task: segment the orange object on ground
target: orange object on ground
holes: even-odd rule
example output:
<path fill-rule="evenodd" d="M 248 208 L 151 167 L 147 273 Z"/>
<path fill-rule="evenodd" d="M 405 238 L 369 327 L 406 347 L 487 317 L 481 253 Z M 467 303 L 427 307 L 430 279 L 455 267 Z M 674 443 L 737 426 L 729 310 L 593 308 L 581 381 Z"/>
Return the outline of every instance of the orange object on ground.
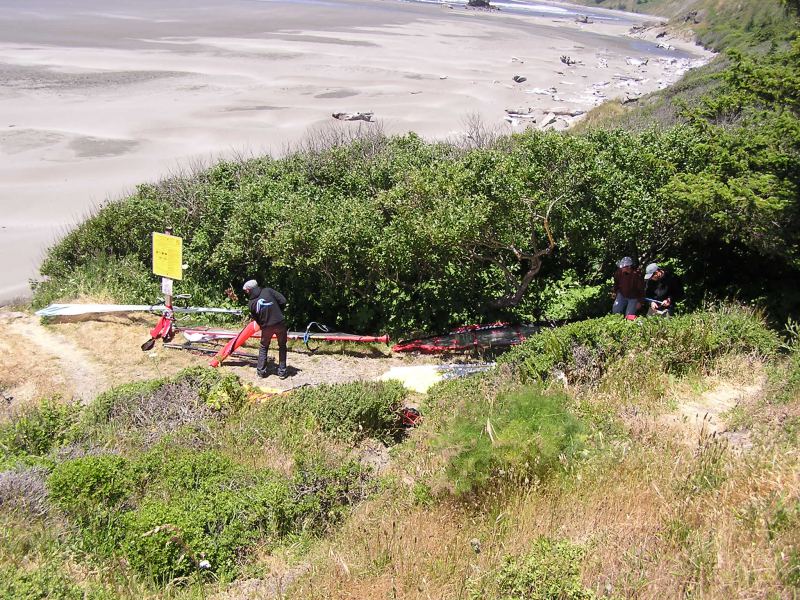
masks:
<path fill-rule="evenodd" d="M 227 357 L 241 346 L 251 337 L 261 330 L 257 322 L 251 321 L 233 338 L 226 344 L 223 348 L 212 360 L 209 364 L 213 367 L 218 367 Z"/>

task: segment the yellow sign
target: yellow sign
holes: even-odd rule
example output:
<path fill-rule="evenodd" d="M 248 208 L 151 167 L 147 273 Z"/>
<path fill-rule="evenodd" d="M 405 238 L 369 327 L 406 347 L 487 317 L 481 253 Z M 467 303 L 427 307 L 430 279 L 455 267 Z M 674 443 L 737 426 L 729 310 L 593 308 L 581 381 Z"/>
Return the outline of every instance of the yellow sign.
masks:
<path fill-rule="evenodd" d="M 182 238 L 175 236 L 154 232 L 152 235 L 153 257 L 153 273 L 160 276 L 178 280 L 182 280 Z"/>

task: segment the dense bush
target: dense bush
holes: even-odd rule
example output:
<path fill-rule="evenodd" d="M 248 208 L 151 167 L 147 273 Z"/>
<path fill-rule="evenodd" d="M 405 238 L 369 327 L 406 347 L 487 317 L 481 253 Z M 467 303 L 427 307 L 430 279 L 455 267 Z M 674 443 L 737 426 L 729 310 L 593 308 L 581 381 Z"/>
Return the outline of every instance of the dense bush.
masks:
<path fill-rule="evenodd" d="M 369 473 L 353 462 L 332 469 L 313 462 L 302 462 L 291 479 L 266 470 L 249 469 L 214 451 L 198 451 L 162 444 L 132 460 L 114 455 L 91 456 L 65 461 L 55 468 L 48 481 L 49 498 L 74 524 L 86 548 L 101 554 L 123 556 L 135 571 L 161 584 L 183 577 L 210 574 L 222 581 L 236 577 L 242 564 L 241 554 L 252 544 L 275 545 L 291 534 L 320 534 L 343 517 L 349 506 L 363 499 L 369 490 Z"/>
<path fill-rule="evenodd" d="M 543 479 L 559 469 L 562 460 L 570 460 L 582 446 L 585 437 L 583 424 L 568 411 L 566 395 L 547 393 L 537 387 L 528 387 L 484 401 L 465 404 L 454 419 L 443 426 L 434 443 L 448 458 L 447 473 L 457 493 L 478 492 L 497 488 L 489 485 L 505 480 L 523 484 Z"/>
<path fill-rule="evenodd" d="M 213 450 L 191 450 L 162 443 L 140 456 L 136 462 L 137 476 L 147 482 L 150 488 L 161 487 L 167 496 L 176 491 L 197 490 L 207 487 L 236 487 L 235 482 L 245 486 L 251 479 L 246 469 L 237 465 L 229 458 Z"/>
<path fill-rule="evenodd" d="M 70 403 L 60 403 L 53 400 L 43 400 L 39 405 L 15 416 L 7 423 L 0 425 L 0 465 L 13 463 L 15 458 L 36 457 L 43 456 L 67 440 L 80 412 L 78 406 Z"/>
<path fill-rule="evenodd" d="M 342 517 L 347 507 L 364 497 L 366 473 L 356 464 L 349 464 L 335 470 L 326 469 L 318 465 L 301 468 L 292 480 L 264 471 L 247 474 L 238 469 L 219 469 L 226 461 L 220 457 L 211 461 L 209 453 L 188 455 L 184 460 L 184 467 L 191 462 L 194 466 L 179 473 L 170 473 L 150 486 L 151 490 L 134 510 L 125 514 L 122 520 L 125 536 L 120 545 L 124 553 L 136 570 L 160 582 L 200 572 L 200 560 L 207 560 L 210 564 L 208 570 L 222 580 L 237 576 L 242 551 L 257 540 L 262 544 L 275 544 L 288 534 L 304 532 L 319 533 Z M 207 469 L 207 462 L 215 462 L 218 467 Z M 187 488 L 177 487 L 181 480 L 186 481 Z M 186 474 L 193 476 L 187 481 Z"/>
<path fill-rule="evenodd" d="M 233 490 L 210 486 L 175 494 L 168 500 L 155 496 L 146 498 L 137 508 L 124 516 L 122 522 L 125 534 L 122 544 L 123 552 L 134 569 L 162 584 L 176 578 L 200 572 L 200 560 L 210 561 L 209 571 L 225 581 L 235 577 L 238 553 L 261 534 L 273 533 L 264 525 L 282 521 L 280 516 L 274 516 L 273 509 L 279 514 L 290 501 L 290 489 L 285 483 L 277 480 L 257 487 Z"/>
<path fill-rule="evenodd" d="M 383 382 L 358 382 L 318 386 L 298 389 L 286 397 L 275 401 L 269 407 L 274 419 L 279 422 L 305 423 L 310 417 L 312 425 L 337 440 L 353 443 L 368 437 L 390 443 L 398 433 L 398 412 L 407 394 L 403 385 L 395 381 Z"/>
<path fill-rule="evenodd" d="M 500 600 L 515 600 L 519 599 L 536 600 L 592 600 L 598 596 L 591 590 L 583 586 L 580 577 L 580 569 L 585 550 L 567 540 L 557 541 L 542 537 L 535 541 L 530 552 L 522 556 L 511 556 L 505 558 L 501 567 L 490 582 L 482 582 L 480 590 L 472 593 L 475 599 L 488 597 L 487 592 L 491 592 L 491 597 Z"/>
<path fill-rule="evenodd" d="M 616 260 L 627 254 L 645 261 L 666 259 L 686 278 L 690 307 L 709 297 L 731 297 L 762 303 L 778 317 L 797 311 L 800 258 L 796 252 L 800 222 L 797 198 L 800 176 L 798 45 L 757 56 L 732 53 L 694 104 L 680 108 L 681 124 L 638 132 L 592 130 L 579 136 L 530 131 L 502 139 L 490 147 L 468 149 L 424 142 L 416 136 L 357 139 L 344 146 L 309 149 L 279 160 L 263 158 L 240 163 L 221 163 L 176 185 L 141 186 L 130 199 L 108 205 L 51 249 L 41 271 L 51 279 L 36 292 L 36 305 L 95 286 L 121 300 L 143 293 L 141 277 L 149 265 L 151 216 L 169 214 L 183 239 L 189 268 L 181 285 L 200 303 L 224 303 L 223 289 L 253 276 L 283 292 L 290 300 L 289 320 L 299 325 L 315 319 L 344 328 L 405 333 L 483 319 L 577 318 L 607 310 L 603 297 Z M 536 265 L 522 256 L 547 247 L 546 214 L 555 245 L 519 302 L 508 301 L 525 273 Z M 106 282 L 100 276 L 116 260 L 131 272 L 130 282 Z"/>
<path fill-rule="evenodd" d="M 555 368 L 563 371 L 569 380 L 584 383 L 598 380 L 612 363 L 624 356 L 636 353 L 648 353 L 652 363 L 664 372 L 677 374 L 707 368 L 715 358 L 730 353 L 754 353 L 764 356 L 774 355 L 779 345 L 779 339 L 753 311 L 733 307 L 698 312 L 668 319 L 650 318 L 630 321 L 613 316 L 587 320 L 540 332 L 500 359 L 501 364 L 516 365 L 522 380 L 541 380 L 551 375 Z"/>
<path fill-rule="evenodd" d="M 56 466 L 49 478 L 48 485 L 50 499 L 58 506 L 81 521 L 92 520 L 99 513 L 105 514 L 118 508 L 130 495 L 134 488 L 134 480 L 129 461 L 122 457 L 114 455 L 101 455 L 80 458 L 64 462 Z"/>

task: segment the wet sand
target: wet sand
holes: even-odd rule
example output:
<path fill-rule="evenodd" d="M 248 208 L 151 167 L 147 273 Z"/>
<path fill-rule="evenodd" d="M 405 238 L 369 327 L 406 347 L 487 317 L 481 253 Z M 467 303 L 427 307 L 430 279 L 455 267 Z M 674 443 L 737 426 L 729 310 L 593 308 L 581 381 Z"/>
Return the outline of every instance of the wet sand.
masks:
<path fill-rule="evenodd" d="M 237 154 L 282 153 L 318 128 L 350 126 L 331 117 L 332 112 L 370 111 L 387 134 L 415 131 L 428 138 L 456 137 L 464 132 L 471 115 L 478 115 L 486 125 L 510 132 L 540 126 L 551 111 L 555 117 L 547 127 L 566 128 L 572 118 L 555 114 L 586 110 L 606 99 L 647 92 L 675 81 L 686 69 L 709 56 L 699 47 L 673 40 L 669 49 L 625 34 L 645 17 L 541 3 L 536 11 L 478 11 L 459 6 L 399 2 L 395 0 L 314 0 L 294 2 L 247 0 L 120 0 L 112 5 L 96 0 L 5 0 L 0 23 L 0 304 L 29 295 L 28 278 L 34 278 L 47 246 L 108 199 L 119 198 L 139 183 L 156 180 L 191 164 Z M 537 119 L 507 118 L 506 109 L 529 111 Z M 593 14 L 593 24 L 576 24 L 573 11 Z M 566 54 L 579 63 L 568 67 L 558 59 Z M 515 74 L 527 78 L 522 84 L 511 80 Z"/>

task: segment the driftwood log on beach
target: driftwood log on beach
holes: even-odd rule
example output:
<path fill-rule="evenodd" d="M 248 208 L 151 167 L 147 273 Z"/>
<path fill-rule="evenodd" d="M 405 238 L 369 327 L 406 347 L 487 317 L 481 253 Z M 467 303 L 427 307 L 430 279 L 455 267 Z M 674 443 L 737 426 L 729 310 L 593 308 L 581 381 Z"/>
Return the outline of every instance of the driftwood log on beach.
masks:
<path fill-rule="evenodd" d="M 352 113 L 338 112 L 336 113 L 332 113 L 333 118 L 338 120 L 349 121 L 355 121 L 360 120 L 370 122 L 372 122 L 374 113 L 372 112 L 356 112 Z"/>
<path fill-rule="evenodd" d="M 506 115 L 504 119 L 513 126 L 519 125 L 521 123 L 536 123 L 536 117 L 532 108 L 528 107 L 529 108 L 509 109 L 505 109 Z"/>

